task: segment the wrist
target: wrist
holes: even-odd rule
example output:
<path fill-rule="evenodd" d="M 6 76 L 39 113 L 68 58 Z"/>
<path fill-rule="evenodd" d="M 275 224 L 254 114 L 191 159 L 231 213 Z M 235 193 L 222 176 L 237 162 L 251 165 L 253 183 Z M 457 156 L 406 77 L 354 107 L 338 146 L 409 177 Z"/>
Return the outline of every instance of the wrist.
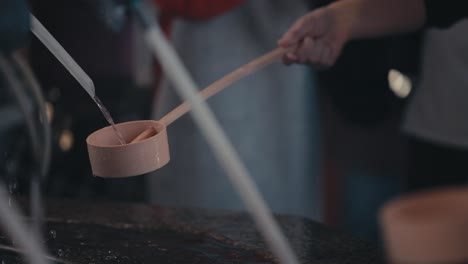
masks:
<path fill-rule="evenodd" d="M 356 22 L 357 17 L 354 9 L 347 5 L 348 1 L 337 1 L 324 8 L 328 9 L 326 11 L 330 18 L 336 30 L 337 36 L 339 38 L 340 42 L 345 43 L 349 41 L 358 37 L 357 30 L 356 32 L 357 26 L 356 28 L 357 20 Z"/>

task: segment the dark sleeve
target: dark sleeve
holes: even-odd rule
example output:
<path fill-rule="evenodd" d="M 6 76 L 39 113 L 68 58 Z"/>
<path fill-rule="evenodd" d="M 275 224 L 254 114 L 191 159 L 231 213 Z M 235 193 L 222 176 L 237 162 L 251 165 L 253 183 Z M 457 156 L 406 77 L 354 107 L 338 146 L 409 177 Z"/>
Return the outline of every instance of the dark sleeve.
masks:
<path fill-rule="evenodd" d="M 438 0 L 425 0 L 426 16 L 426 24 L 429 26 L 440 27 L 444 28 L 449 27 L 458 21 L 464 18 L 468 18 L 468 1 L 464 0 L 454 0 L 450 1 Z"/>

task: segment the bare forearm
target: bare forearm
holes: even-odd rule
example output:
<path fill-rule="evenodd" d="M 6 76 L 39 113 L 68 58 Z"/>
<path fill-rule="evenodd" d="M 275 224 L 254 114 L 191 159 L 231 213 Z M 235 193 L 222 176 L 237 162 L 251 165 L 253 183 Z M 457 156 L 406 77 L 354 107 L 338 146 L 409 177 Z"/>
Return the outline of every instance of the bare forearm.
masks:
<path fill-rule="evenodd" d="M 296 47 L 294 51 L 286 54 L 283 59 L 286 64 L 295 63 L 308 64 L 327 67 L 333 65 L 339 56 L 344 45 L 352 39 L 369 38 L 396 33 L 407 32 L 416 30 L 424 25 L 426 18 L 426 5 L 428 0 L 339 0 L 327 6 L 315 10 L 298 19 L 295 23 L 282 37 L 277 44 L 284 48 Z"/>
<path fill-rule="evenodd" d="M 333 13 L 337 14 L 336 19 L 341 19 L 343 23 L 349 27 L 349 39 L 365 38 L 378 36 L 386 34 L 414 31 L 423 26 L 425 19 L 425 9 L 423 0 L 342 0 L 334 3 L 329 6 Z"/>

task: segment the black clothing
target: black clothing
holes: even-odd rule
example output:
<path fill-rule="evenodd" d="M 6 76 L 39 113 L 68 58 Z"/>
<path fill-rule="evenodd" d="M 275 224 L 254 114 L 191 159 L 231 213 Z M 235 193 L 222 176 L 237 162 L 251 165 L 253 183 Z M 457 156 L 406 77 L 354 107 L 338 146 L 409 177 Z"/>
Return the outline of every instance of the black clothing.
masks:
<path fill-rule="evenodd" d="M 462 148 L 457 148 L 442 145 L 416 138 L 411 137 L 409 141 L 409 181 L 408 183 L 409 191 L 416 191 L 429 190 L 436 188 L 450 186 L 458 186 L 467 184 L 468 176 L 468 151 Z"/>
<path fill-rule="evenodd" d="M 431 26 L 440 27 L 444 28 L 449 27 L 460 20 L 468 17 L 468 2 L 465 0 L 455 0 L 451 1 L 435 0 L 425 0 L 426 16 L 426 22 L 427 26 Z"/>

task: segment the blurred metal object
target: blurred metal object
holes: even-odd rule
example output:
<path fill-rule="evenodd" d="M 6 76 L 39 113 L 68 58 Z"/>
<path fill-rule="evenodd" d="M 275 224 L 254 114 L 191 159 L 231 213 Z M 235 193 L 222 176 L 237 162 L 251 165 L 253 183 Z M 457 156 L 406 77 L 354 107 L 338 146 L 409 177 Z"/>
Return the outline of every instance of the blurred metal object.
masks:
<path fill-rule="evenodd" d="M 39 238 L 42 230 L 43 212 L 41 189 L 41 182 L 46 176 L 49 170 L 51 161 L 52 143 L 51 139 L 52 135 L 51 129 L 51 125 L 48 118 L 46 102 L 40 86 L 32 70 L 26 60 L 17 52 L 15 52 L 12 57 L 13 60 L 23 76 L 25 83 L 31 89 L 33 96 L 36 101 L 40 119 L 41 119 L 43 142 L 39 151 L 42 151 L 42 155 L 38 158 L 37 163 L 39 163 L 40 175 L 33 173 L 31 177 L 30 188 L 31 214 L 33 221 L 33 228 Z"/>
<path fill-rule="evenodd" d="M 39 161 L 41 156 L 42 156 L 41 149 L 40 137 L 39 132 L 35 123 L 35 119 L 32 112 L 28 110 L 31 102 L 20 80 L 16 77 L 15 69 L 10 62 L 6 57 L 0 56 L 0 69 L 3 73 L 6 81 L 7 87 L 10 88 L 11 93 L 14 97 L 19 105 L 24 117 L 27 129 L 28 134 L 30 138 L 33 152 L 33 156 L 35 161 Z"/>
<path fill-rule="evenodd" d="M 29 17 L 29 13 L 27 4 L 25 0 L 2 0 L 0 3 L 0 52 L 10 52 L 16 49 L 24 46 L 28 39 L 30 22 Z"/>
<path fill-rule="evenodd" d="M 44 179 L 48 172 L 51 159 L 51 129 L 50 124 L 47 120 L 47 115 L 46 111 L 45 100 L 39 85 L 27 62 L 23 58 L 20 54 L 14 53 L 11 59 L 4 57 L 0 57 L 0 68 L 4 73 L 7 84 L 15 98 L 23 114 L 32 147 L 33 157 L 32 171 L 30 179 L 31 181 L 30 197 L 31 201 L 31 214 L 33 221 L 34 230 L 39 237 L 41 230 L 41 226 L 43 215 L 41 196 L 40 192 L 41 186 L 41 180 Z M 39 123 L 36 119 L 33 111 L 29 111 L 30 105 L 34 103 L 30 101 L 28 94 L 24 91 L 27 86 L 32 90 L 32 94 L 38 108 L 41 119 L 44 120 L 41 124 L 42 131 L 38 130 Z M 19 70 L 22 75 L 22 79 L 17 78 L 15 70 Z M 41 172 L 35 173 L 37 166 Z M 14 64 L 8 63 L 13 61 Z"/>
<path fill-rule="evenodd" d="M 41 146 L 41 160 L 39 161 L 41 174 L 40 177 L 42 180 L 47 174 L 50 166 L 51 152 L 51 133 L 51 127 L 47 109 L 47 104 L 38 81 L 33 72 L 31 68 L 24 58 L 18 53 L 14 53 L 12 57 L 13 60 L 18 67 L 22 74 L 27 87 L 28 85 L 32 91 L 33 98 L 34 98 L 37 104 L 40 120 L 41 118 L 43 143 Z"/>
<path fill-rule="evenodd" d="M 14 208 L 11 208 L 11 200 L 5 198 L 6 196 L 3 186 L 0 186 L 0 214 L 1 216 L 0 221 L 5 227 L 10 236 L 18 240 L 19 245 L 24 249 L 25 257 L 31 263 L 41 263 L 45 264 L 50 263 L 43 258 L 45 250 L 39 240 L 39 221 L 36 221 L 37 217 L 33 215 L 33 219 L 36 224 L 32 230 L 23 225 L 19 220 L 19 214 Z M 6 86 L 10 88 L 24 116 L 28 133 L 31 140 L 34 160 L 39 164 L 41 159 L 41 145 L 39 141 L 39 135 L 38 130 L 35 124 L 33 115 L 28 110 L 30 102 L 26 93 L 23 88 L 23 83 L 17 78 L 15 70 L 10 61 L 7 57 L 0 56 L 0 68 L 6 81 Z M 37 192 L 34 192 L 31 201 L 35 205 L 35 212 L 39 211 L 42 212 L 42 208 L 40 203 L 39 182 L 40 177 L 33 177 L 31 181 L 37 183 L 34 187 Z M 7 206 L 6 204 L 7 200 L 9 201 Z"/>

